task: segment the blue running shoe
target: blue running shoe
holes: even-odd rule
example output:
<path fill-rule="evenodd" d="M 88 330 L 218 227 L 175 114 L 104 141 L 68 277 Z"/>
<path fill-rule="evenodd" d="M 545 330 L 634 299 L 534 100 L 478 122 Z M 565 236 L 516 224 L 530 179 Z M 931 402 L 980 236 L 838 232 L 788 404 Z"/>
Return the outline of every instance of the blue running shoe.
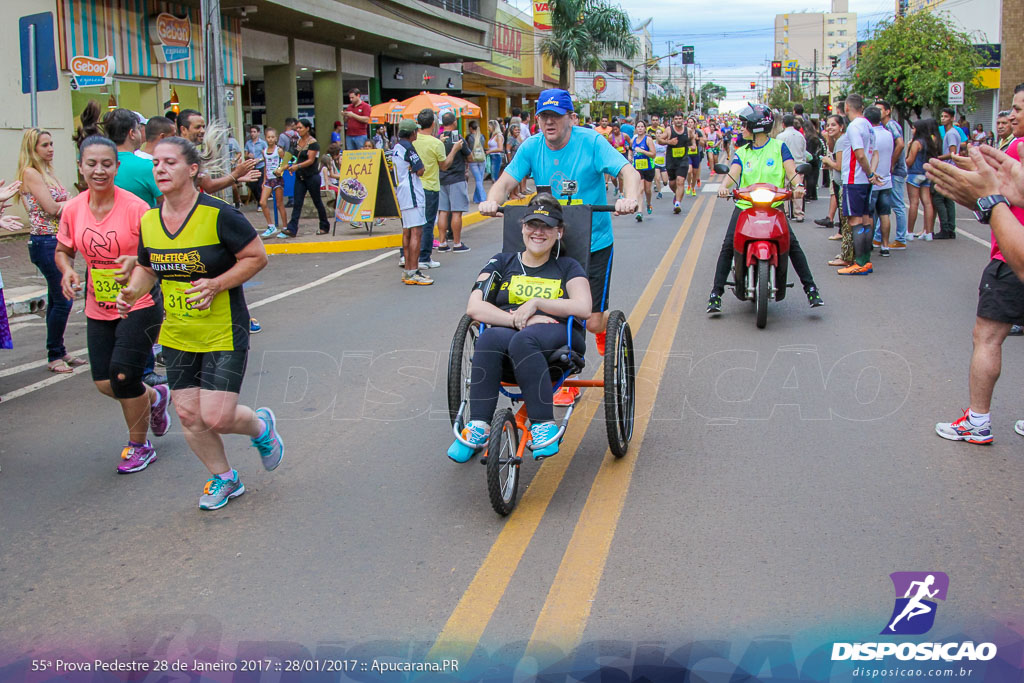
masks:
<path fill-rule="evenodd" d="M 258 320 L 254 318 L 250 318 L 250 333 L 255 334 L 261 332 L 262 328 Z"/>
<path fill-rule="evenodd" d="M 489 434 L 489 426 L 485 421 L 475 420 L 470 422 L 462 431 L 462 437 L 477 447 L 474 448 L 468 447 L 456 439 L 450 447 L 447 452 L 448 457 L 455 462 L 460 463 L 464 463 L 470 460 L 477 451 L 486 446 Z"/>
<path fill-rule="evenodd" d="M 552 438 L 559 431 L 559 426 L 553 422 L 543 422 L 545 423 L 532 424 L 530 428 L 531 438 L 531 444 L 537 444 L 542 443 Z M 549 457 L 558 453 L 560 444 L 560 439 L 540 449 L 533 448 L 532 451 L 534 460 L 540 460 Z"/>
<path fill-rule="evenodd" d="M 244 486 L 240 480 L 237 471 L 233 471 L 233 480 L 224 480 L 216 476 L 207 481 L 198 506 L 204 510 L 214 510 L 224 507 L 230 499 L 244 494 L 245 490 Z"/>
<path fill-rule="evenodd" d="M 255 412 L 265 425 L 263 435 L 252 439 L 252 444 L 259 452 L 263 466 L 266 470 L 271 471 L 278 467 L 283 457 L 284 451 L 284 444 L 276 429 L 276 417 L 270 408 L 259 408 Z"/>

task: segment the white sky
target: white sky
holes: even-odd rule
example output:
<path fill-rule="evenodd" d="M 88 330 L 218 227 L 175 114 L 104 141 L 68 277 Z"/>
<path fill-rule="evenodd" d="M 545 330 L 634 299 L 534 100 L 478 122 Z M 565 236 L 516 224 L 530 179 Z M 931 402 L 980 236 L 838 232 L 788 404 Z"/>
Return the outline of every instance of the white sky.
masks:
<path fill-rule="evenodd" d="M 667 40 L 679 45 L 694 45 L 695 61 L 700 64 L 703 81 L 711 80 L 729 88 L 729 101 L 738 101 L 750 93 L 749 82 L 756 79 L 767 67 L 765 61 L 773 58 L 774 16 L 779 13 L 806 11 L 830 11 L 830 0 L 710 0 L 699 2 L 687 0 L 618 0 L 636 24 L 653 17 L 650 28 L 655 56 L 669 53 Z M 865 39 L 867 27 L 892 16 L 896 0 L 849 0 L 849 11 L 858 13 L 858 39 Z M 531 10 L 530 0 L 510 0 L 528 14 Z M 668 75 L 667 61 L 662 61 L 659 81 Z M 681 67 L 677 57 L 673 62 L 673 74 L 677 74 Z"/>

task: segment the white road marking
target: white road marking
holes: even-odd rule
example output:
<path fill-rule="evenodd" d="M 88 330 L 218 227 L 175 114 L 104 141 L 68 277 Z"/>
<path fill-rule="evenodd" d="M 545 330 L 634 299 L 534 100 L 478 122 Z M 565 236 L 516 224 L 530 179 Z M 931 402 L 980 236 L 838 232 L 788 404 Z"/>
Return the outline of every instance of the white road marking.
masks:
<path fill-rule="evenodd" d="M 397 250 L 389 250 L 373 258 L 336 271 L 307 284 L 297 287 L 249 304 L 247 308 L 251 310 L 308 290 L 331 281 L 351 272 L 398 254 Z M 83 372 L 89 369 L 87 365 L 76 368 L 74 373 L 60 374 L 14 390 L 7 394 L 0 395 L 0 406 L 5 405 L 12 400 L 63 381 Z M 0 371 L 0 377 L 9 376 L 47 365 L 47 361 L 34 361 Z M 87 354 L 87 349 L 81 349 L 70 354 L 78 356 Z"/>
<path fill-rule="evenodd" d="M 386 258 L 394 256 L 400 252 L 392 250 L 381 254 L 373 258 L 356 264 L 327 275 L 319 279 L 309 283 L 266 298 L 248 305 L 248 309 L 254 309 L 285 298 L 308 290 L 366 266 L 376 263 Z"/>
<path fill-rule="evenodd" d="M 78 366 L 72 373 L 58 374 L 45 379 L 15 390 L 0 397 L 0 406 L 4 405 L 8 402 L 12 400 L 46 387 L 57 383 L 89 371 L 89 365 Z"/>
<path fill-rule="evenodd" d="M 965 236 L 987 248 L 991 247 L 990 241 L 984 240 L 961 228 L 956 231 L 957 235 Z"/>
<path fill-rule="evenodd" d="M 0 370 L 0 378 L 16 374 L 37 368 L 46 366 L 49 362 L 45 360 L 33 361 L 9 368 Z M 69 352 L 69 355 L 80 357 L 87 356 L 87 348 Z"/>
<path fill-rule="evenodd" d="M 713 184 L 702 184 L 702 193 L 717 193 L 722 183 L 717 183 Z"/>

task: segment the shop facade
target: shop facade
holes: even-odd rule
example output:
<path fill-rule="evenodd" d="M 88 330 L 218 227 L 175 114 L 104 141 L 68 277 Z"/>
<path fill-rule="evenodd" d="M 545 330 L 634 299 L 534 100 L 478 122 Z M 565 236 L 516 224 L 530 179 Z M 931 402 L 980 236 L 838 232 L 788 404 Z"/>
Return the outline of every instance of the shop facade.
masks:
<path fill-rule="evenodd" d="M 63 71 L 71 73 L 75 57 L 113 58 L 114 67 L 107 85 L 80 87 L 71 91 L 70 111 L 77 118 L 89 100 L 96 100 L 103 109 L 121 107 L 140 112 L 145 117 L 160 115 L 173 108 L 203 110 L 203 48 L 198 8 L 155 0 L 96 0 L 86 3 L 79 0 L 61 0 L 57 3 L 58 65 Z M 241 125 L 240 88 L 242 83 L 241 28 L 239 17 L 224 15 L 222 19 L 222 59 L 226 93 L 227 119 L 237 129 Z"/>

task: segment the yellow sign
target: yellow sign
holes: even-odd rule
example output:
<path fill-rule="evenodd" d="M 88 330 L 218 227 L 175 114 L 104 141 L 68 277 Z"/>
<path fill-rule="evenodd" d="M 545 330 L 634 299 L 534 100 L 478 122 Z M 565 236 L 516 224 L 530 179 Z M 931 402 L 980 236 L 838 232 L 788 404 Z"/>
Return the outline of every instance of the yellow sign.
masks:
<path fill-rule="evenodd" d="M 593 82 L 592 84 L 594 92 L 598 94 L 603 93 L 607 88 L 607 79 L 602 75 L 598 75 L 593 78 Z"/>
<path fill-rule="evenodd" d="M 498 78 L 530 86 L 534 85 L 535 71 L 534 62 L 535 56 L 533 27 L 524 19 L 525 15 L 514 14 L 499 4 L 496 10 L 496 21 L 492 33 L 492 57 L 490 62 L 467 62 L 462 65 L 464 71 Z"/>
<path fill-rule="evenodd" d="M 550 6 L 548 0 L 533 0 L 533 16 L 534 28 L 538 30 L 548 31 L 552 30 Z"/>
<path fill-rule="evenodd" d="M 400 217 L 393 181 L 384 160 L 383 150 L 356 150 L 344 152 L 339 167 L 339 174 L 336 187 L 337 201 L 335 216 L 336 221 L 370 221 L 380 217 Z"/>

